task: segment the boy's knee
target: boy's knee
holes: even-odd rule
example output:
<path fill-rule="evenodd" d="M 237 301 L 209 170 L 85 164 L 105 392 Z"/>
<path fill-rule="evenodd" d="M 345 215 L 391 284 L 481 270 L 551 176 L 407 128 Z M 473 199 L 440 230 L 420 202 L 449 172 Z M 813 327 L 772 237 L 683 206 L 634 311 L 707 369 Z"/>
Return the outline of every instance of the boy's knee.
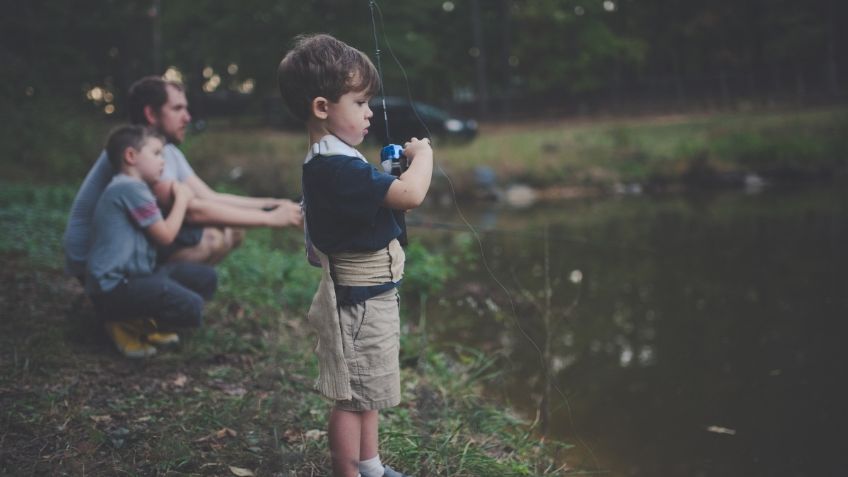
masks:
<path fill-rule="evenodd" d="M 202 240 L 203 246 L 210 254 L 218 253 L 225 245 L 225 235 L 223 230 L 215 227 L 205 227 Z"/>

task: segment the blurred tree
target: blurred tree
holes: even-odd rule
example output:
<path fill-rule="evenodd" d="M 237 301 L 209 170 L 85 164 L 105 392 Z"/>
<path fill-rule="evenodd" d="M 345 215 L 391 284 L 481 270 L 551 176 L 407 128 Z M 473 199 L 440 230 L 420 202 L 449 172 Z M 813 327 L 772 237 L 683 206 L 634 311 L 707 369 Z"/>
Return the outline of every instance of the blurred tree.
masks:
<path fill-rule="evenodd" d="M 846 64 L 845 37 L 847 2 L 812 0 L 806 2 L 751 0 L 422 0 L 418 2 L 381 2 L 377 20 L 388 94 L 405 95 L 406 85 L 401 70 L 392 59 L 389 46 L 407 72 L 410 88 L 418 99 L 439 104 L 491 99 L 492 106 L 504 102 L 510 107 L 545 104 L 555 108 L 581 97 L 616 104 L 624 98 L 674 99 L 678 102 L 718 95 L 728 101 L 737 97 L 805 96 L 809 93 L 837 95 L 843 90 L 840 67 Z M 160 74 L 171 65 L 179 69 L 194 96 L 250 91 L 255 101 L 276 95 L 275 67 L 297 33 L 328 32 L 374 56 L 374 46 L 368 0 L 243 0 L 239 2 L 139 0 L 35 0 L 6 5 L 0 18 L 1 103 L 15 111 L 36 101 L 62 101 L 77 109 L 120 115 L 123 97 L 130 82 L 145 74 Z M 109 101 L 99 92 L 90 97 L 95 86 L 109 93 Z"/>

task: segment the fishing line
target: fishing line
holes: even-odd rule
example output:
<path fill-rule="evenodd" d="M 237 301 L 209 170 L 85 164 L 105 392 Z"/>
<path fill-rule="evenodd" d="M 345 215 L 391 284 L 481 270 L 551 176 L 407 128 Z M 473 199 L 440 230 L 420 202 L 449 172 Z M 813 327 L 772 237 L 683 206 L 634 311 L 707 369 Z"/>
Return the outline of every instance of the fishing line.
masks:
<path fill-rule="evenodd" d="M 601 470 L 599 462 L 593 450 L 578 434 L 569 399 L 552 378 L 544 359 L 544 354 L 538 345 L 521 325 L 518 319 L 517 309 L 511 293 L 508 289 L 496 276 L 490 266 L 486 256 L 482 241 L 476 229 L 467 219 L 458 203 L 456 190 L 451 178 L 440 164 L 436 163 L 436 168 L 447 180 L 454 204 L 461 220 L 473 235 L 479 247 L 482 263 L 488 274 L 506 295 L 510 304 L 513 320 L 516 326 L 537 352 L 548 380 L 564 401 L 572 428 L 577 439 L 590 454 L 595 463 L 596 469 Z M 413 100 L 408 76 L 406 70 L 393 51 L 385 31 L 385 25 L 382 10 L 375 0 L 369 0 L 372 24 L 375 42 L 377 38 L 376 23 L 374 17 L 375 7 L 379 17 L 382 36 L 388 51 L 402 73 L 405 82 L 408 99 L 414 114 L 427 133 L 432 144 L 433 139 L 431 131 L 420 116 Z M 385 97 L 383 97 L 383 104 L 384 118 L 386 118 Z M 379 80 L 383 83 L 382 72 Z M 377 52 L 380 47 L 377 43 Z"/>

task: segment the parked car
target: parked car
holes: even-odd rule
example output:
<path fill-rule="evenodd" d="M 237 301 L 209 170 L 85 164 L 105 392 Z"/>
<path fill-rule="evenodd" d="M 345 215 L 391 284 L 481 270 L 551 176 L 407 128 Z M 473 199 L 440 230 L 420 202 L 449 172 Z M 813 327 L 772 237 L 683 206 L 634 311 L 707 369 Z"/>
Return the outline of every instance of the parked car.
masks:
<path fill-rule="evenodd" d="M 414 110 L 408 99 L 400 97 L 386 97 L 385 101 L 388 118 L 390 139 L 386 136 L 382 102 L 379 96 L 372 99 L 369 104 L 374 114 L 371 120 L 371 125 L 369 129 L 369 136 L 383 144 L 387 144 L 391 142 L 400 143 L 412 137 L 428 137 L 427 128 L 433 136 L 442 139 L 468 141 L 472 140 L 477 134 L 478 125 L 475 120 L 456 117 L 443 110 L 433 106 L 419 102 L 414 102 Z M 426 129 L 422 124 L 426 124 Z"/>

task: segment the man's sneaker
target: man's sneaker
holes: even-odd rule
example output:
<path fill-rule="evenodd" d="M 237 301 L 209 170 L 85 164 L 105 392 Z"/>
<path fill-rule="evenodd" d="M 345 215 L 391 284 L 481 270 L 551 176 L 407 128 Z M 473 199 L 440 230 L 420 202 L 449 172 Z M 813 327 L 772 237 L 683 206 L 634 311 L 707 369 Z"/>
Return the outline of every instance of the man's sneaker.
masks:
<path fill-rule="evenodd" d="M 140 323 L 136 322 L 119 322 L 106 322 L 104 325 L 107 333 L 113 341 L 119 351 L 127 358 L 145 358 L 156 354 L 156 348 L 142 341 L 143 336 L 140 330 Z"/>
<path fill-rule="evenodd" d="M 383 477 L 412 477 L 405 474 L 403 474 L 394 470 L 390 467 L 387 465 L 385 466 L 384 467 L 384 472 Z"/>
<path fill-rule="evenodd" d="M 145 338 L 146 342 L 158 347 L 169 347 L 177 345 L 179 342 L 179 337 L 176 333 L 168 332 L 162 332 L 158 331 L 158 326 L 155 320 L 150 319 L 145 324 Z"/>

